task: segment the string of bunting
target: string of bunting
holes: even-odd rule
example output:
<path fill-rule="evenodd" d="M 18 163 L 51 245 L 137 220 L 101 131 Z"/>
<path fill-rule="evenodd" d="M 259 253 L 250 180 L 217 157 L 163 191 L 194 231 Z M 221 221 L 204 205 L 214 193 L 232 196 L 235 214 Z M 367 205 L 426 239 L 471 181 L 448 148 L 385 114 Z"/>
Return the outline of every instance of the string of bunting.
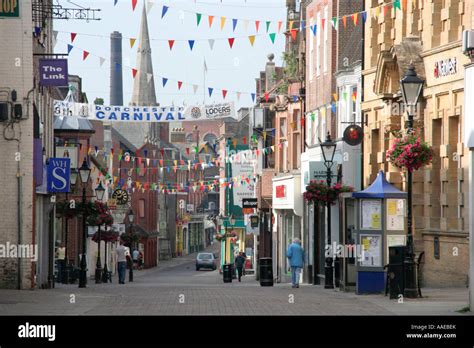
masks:
<path fill-rule="evenodd" d="M 351 18 L 355 26 L 357 25 L 360 17 L 362 17 L 364 23 L 368 15 L 372 15 L 378 17 L 382 12 L 385 17 L 390 6 L 396 9 L 402 10 L 407 8 L 407 0 L 394 0 L 387 3 L 381 4 L 373 9 L 369 9 L 365 11 L 361 11 L 346 15 L 333 17 L 330 20 L 334 29 L 337 30 L 339 22 L 342 21 L 345 29 L 347 26 L 347 20 Z M 260 24 L 265 23 L 267 34 L 272 24 L 273 23 L 277 23 L 278 32 L 280 32 L 284 20 L 270 20 L 235 18 L 228 18 L 232 20 L 232 28 L 234 32 L 239 22 L 239 21 L 243 22 L 243 26 L 246 31 L 250 22 L 254 22 L 255 26 L 255 31 L 258 33 L 260 29 Z M 223 30 L 227 21 L 228 17 L 224 16 L 219 16 L 188 10 L 176 8 L 181 13 L 191 13 L 195 16 L 197 28 L 201 24 L 203 15 L 208 17 L 208 24 L 209 28 L 212 28 L 215 18 L 220 18 L 220 29 Z M 174 6 L 166 5 L 162 5 L 161 12 L 161 19 L 163 20 L 169 11 L 171 9 L 175 10 Z M 315 26 L 305 26 L 303 20 L 300 26 L 301 30 L 310 27 L 315 34 L 316 30 Z M 300 30 L 292 27 L 295 21 L 290 21 L 289 29 L 293 37 L 293 30 Z M 150 12 L 153 5 L 152 1 L 148 0 L 148 7 L 147 12 Z M 132 10 L 135 11 L 137 0 L 132 0 Z M 325 19 L 321 19 L 321 25 L 324 30 Z M 114 4 L 115 6 L 119 0 L 114 0 Z M 312 18 L 311 13 L 310 14 L 309 18 Z"/>
<path fill-rule="evenodd" d="M 139 72 L 139 70 L 135 68 L 128 66 L 119 63 L 92 53 L 84 49 L 65 42 L 67 45 L 68 54 L 70 54 L 73 49 L 78 49 L 82 52 L 83 62 L 91 55 L 99 58 L 99 63 L 101 68 L 106 61 L 110 61 L 110 65 L 114 64 L 116 69 L 123 69 L 123 67 L 130 69 L 132 73 L 132 77 L 135 78 Z M 147 77 L 148 83 L 154 77 L 161 78 L 163 88 L 165 88 L 169 81 L 175 81 L 177 89 L 180 91 L 183 85 L 192 86 L 194 95 L 195 95 L 200 87 L 204 87 L 204 85 L 185 82 L 183 80 L 179 80 L 154 74 L 147 73 Z M 207 91 L 210 98 L 215 91 L 221 91 L 223 100 L 225 100 L 229 92 L 235 93 L 239 102 L 242 94 L 249 95 L 252 101 L 255 102 L 256 98 L 256 93 L 232 90 L 228 89 L 211 87 L 207 87 Z M 65 41 L 59 40 L 57 40 L 63 42 Z"/>

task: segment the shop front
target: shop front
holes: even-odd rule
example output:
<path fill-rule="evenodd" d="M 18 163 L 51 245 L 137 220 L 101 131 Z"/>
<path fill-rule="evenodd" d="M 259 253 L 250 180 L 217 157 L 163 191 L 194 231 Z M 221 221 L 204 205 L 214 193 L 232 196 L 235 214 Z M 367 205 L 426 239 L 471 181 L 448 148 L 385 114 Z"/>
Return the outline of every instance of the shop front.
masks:
<path fill-rule="evenodd" d="M 292 242 L 294 238 L 298 238 L 302 241 L 302 211 L 303 209 L 301 187 L 301 176 L 298 172 L 285 176 L 277 177 L 273 179 L 273 195 L 272 199 L 276 226 L 276 232 L 273 239 L 273 264 L 274 276 L 277 282 L 291 282 L 291 277 L 290 268 L 286 253 L 288 247 Z M 305 248 L 303 242 L 301 247 Z"/>

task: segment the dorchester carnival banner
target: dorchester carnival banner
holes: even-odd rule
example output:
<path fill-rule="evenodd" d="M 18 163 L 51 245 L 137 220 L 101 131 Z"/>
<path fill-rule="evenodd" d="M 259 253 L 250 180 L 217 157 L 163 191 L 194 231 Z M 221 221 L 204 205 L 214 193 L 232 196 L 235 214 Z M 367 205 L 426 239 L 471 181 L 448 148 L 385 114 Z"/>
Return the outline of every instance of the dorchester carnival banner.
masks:
<path fill-rule="evenodd" d="M 202 121 L 207 121 L 229 117 L 236 118 L 235 107 L 233 102 L 229 102 L 209 105 L 201 105 L 182 107 L 169 107 L 153 106 L 149 107 L 141 106 L 108 106 L 66 101 L 54 100 L 54 112 L 55 116 L 78 116 L 90 120 L 110 122 L 136 122 L 145 123 L 149 122 Z"/>

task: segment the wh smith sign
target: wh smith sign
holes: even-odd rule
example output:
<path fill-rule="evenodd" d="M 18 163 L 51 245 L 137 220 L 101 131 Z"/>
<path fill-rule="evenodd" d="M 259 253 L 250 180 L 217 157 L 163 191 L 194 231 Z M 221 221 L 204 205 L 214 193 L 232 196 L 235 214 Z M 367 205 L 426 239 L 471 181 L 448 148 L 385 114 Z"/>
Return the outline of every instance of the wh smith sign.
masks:
<path fill-rule="evenodd" d="M 68 86 L 68 66 L 67 59 L 40 59 L 39 63 L 40 75 L 40 86 Z"/>
<path fill-rule="evenodd" d="M 19 1 L 21 0 L 0 0 L 0 18 L 3 17 L 18 18 L 19 16 Z"/>
<path fill-rule="evenodd" d="M 70 176 L 70 158 L 50 158 L 47 168 L 47 192 L 60 192 L 64 193 L 69 192 Z"/>

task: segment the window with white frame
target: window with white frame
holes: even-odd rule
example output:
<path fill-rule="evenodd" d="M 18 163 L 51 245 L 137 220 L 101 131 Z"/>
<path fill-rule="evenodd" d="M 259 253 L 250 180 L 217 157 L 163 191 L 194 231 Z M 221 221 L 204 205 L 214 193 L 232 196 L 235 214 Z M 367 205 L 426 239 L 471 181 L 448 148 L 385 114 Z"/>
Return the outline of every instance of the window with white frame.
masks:
<path fill-rule="evenodd" d="M 324 35 L 323 54 L 323 69 L 324 73 L 326 73 L 328 69 L 328 33 L 329 29 L 328 16 L 328 8 L 329 7 L 325 6 L 324 11 L 324 19 L 325 23 L 324 30 Z"/>
<path fill-rule="evenodd" d="M 317 30 L 316 35 L 316 76 L 319 76 L 320 74 L 320 57 L 321 39 L 320 30 Z M 319 26 L 321 22 L 321 15 L 319 11 L 317 14 L 317 25 Z"/>

